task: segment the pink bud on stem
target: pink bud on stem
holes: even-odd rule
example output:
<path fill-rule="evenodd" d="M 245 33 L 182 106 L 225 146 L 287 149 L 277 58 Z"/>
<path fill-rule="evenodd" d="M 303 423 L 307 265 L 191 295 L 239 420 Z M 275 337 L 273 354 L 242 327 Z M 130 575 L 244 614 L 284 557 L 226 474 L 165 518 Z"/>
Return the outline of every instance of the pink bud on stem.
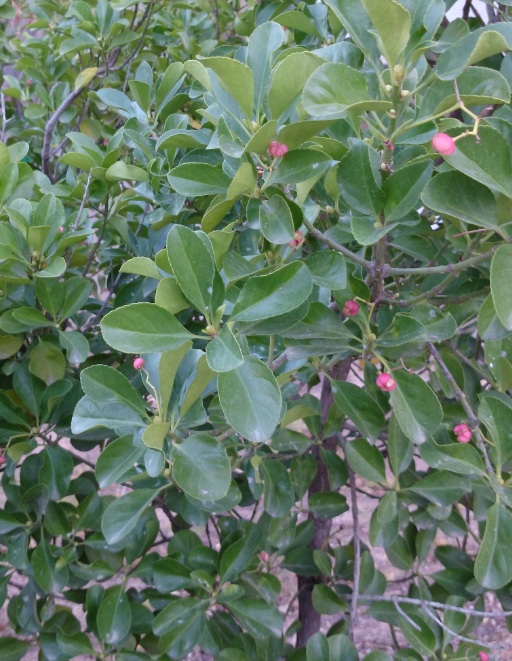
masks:
<path fill-rule="evenodd" d="M 390 374 L 386 373 L 381 373 L 376 380 L 376 386 L 384 392 L 389 392 L 397 388 L 397 384 L 395 380 Z"/>
<path fill-rule="evenodd" d="M 145 363 L 144 359 L 140 357 L 138 357 L 134 359 L 133 364 L 134 369 L 136 369 L 138 370 L 143 368 Z"/>
<path fill-rule="evenodd" d="M 288 148 L 286 144 L 281 144 L 276 140 L 271 142 L 268 148 L 268 152 L 272 157 L 277 158 L 281 158 L 288 152 Z"/>
<path fill-rule="evenodd" d="M 358 303 L 354 300 L 347 300 L 344 304 L 342 310 L 343 314 L 346 316 L 353 316 L 357 315 L 360 309 L 360 307 Z"/>
<path fill-rule="evenodd" d="M 455 151 L 456 147 L 454 139 L 450 136 L 444 133 L 438 133 L 433 137 L 432 142 L 433 147 L 440 155 L 444 156 L 448 156 L 452 155 Z"/>

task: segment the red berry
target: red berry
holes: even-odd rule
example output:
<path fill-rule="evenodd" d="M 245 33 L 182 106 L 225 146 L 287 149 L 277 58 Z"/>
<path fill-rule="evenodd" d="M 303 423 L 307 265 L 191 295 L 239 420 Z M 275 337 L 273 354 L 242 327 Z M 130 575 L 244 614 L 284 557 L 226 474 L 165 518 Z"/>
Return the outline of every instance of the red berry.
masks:
<path fill-rule="evenodd" d="M 347 300 L 344 305 L 342 309 L 343 314 L 347 316 L 354 316 L 358 314 L 360 307 L 358 303 L 354 300 Z"/>
<path fill-rule="evenodd" d="M 455 151 L 456 147 L 455 142 L 452 137 L 444 133 L 438 133 L 433 137 L 432 142 L 432 146 L 437 152 L 443 156 L 448 156 L 452 155 Z"/>
<path fill-rule="evenodd" d="M 385 392 L 389 392 L 396 389 L 397 385 L 396 381 L 390 374 L 386 373 L 381 373 L 376 380 L 376 384 L 378 388 Z"/>
<path fill-rule="evenodd" d="M 138 370 L 143 368 L 145 363 L 144 359 L 140 357 L 138 357 L 134 359 L 133 364 L 134 369 L 136 369 Z"/>

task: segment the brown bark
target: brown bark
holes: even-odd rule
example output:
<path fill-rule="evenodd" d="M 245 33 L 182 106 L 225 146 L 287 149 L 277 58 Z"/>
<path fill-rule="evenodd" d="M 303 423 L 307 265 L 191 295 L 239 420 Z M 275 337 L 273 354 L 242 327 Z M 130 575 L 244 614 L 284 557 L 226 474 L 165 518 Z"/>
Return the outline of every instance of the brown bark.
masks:
<path fill-rule="evenodd" d="M 297 634 L 296 647 L 299 648 L 305 646 L 309 638 L 320 630 L 321 617 L 313 607 L 312 598 L 312 593 L 315 585 L 322 582 L 321 577 L 306 577 L 298 576 L 298 599 L 299 611 L 298 615 L 301 626 Z M 311 451 L 317 462 L 318 470 L 308 490 L 309 495 L 330 490 L 328 474 L 325 464 L 321 461 L 319 445 L 315 445 Z M 332 520 L 319 518 L 310 513 L 308 518 L 313 521 L 315 530 L 313 539 L 309 546 L 314 549 L 322 549 L 331 531 Z M 322 426 L 326 424 L 330 410 L 334 403 L 330 380 L 325 377 L 322 382 L 321 395 L 321 414 Z M 349 358 L 334 365 L 328 375 L 337 380 L 346 380 L 353 359 Z M 334 436 L 323 439 L 322 447 L 327 450 L 335 451 L 337 446 L 337 438 Z"/>

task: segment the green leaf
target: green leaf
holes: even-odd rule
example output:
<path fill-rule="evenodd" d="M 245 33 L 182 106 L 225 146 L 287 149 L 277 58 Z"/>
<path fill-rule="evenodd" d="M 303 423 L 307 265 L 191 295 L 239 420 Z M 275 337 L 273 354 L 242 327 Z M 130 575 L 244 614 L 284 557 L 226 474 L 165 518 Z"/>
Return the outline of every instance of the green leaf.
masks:
<path fill-rule="evenodd" d="M 132 435 L 125 435 L 109 443 L 106 448 L 102 451 L 96 462 L 95 475 L 101 490 L 113 484 L 121 481 L 123 476 L 129 471 L 140 458 L 144 452 L 144 448 L 140 446 L 134 446 Z"/>
<path fill-rule="evenodd" d="M 496 199 L 488 188 L 459 172 L 455 171 L 440 172 L 429 181 L 421 196 L 423 203 L 430 208 L 443 215 L 456 218 L 479 227 L 485 227 L 496 231 L 502 234 L 498 224 Z"/>
<path fill-rule="evenodd" d="M 60 629 L 58 629 L 56 638 L 57 643 L 62 653 L 66 655 L 70 658 L 76 657 L 82 655 L 94 655 L 94 650 L 87 634 L 82 632 L 66 633 Z"/>
<path fill-rule="evenodd" d="M 312 602 L 315 609 L 318 613 L 328 615 L 336 615 L 347 611 L 347 602 L 340 598 L 332 588 L 323 583 L 313 585 Z M 327 657 L 313 656 L 309 661 L 316 661 L 321 658 L 325 658 Z M 318 633 L 311 637 L 307 643 L 317 636 L 322 634 Z"/>
<path fill-rule="evenodd" d="M 473 31 L 463 38 L 456 41 L 440 56 L 436 66 L 436 75 L 443 80 L 452 80 L 456 78 L 470 65 L 502 52 L 512 50 L 512 25 L 508 23 L 493 23 L 482 28 Z"/>
<path fill-rule="evenodd" d="M 0 360 L 4 360 L 10 357 L 18 352 L 23 343 L 23 339 L 21 337 L 8 335 L 2 335 L 0 338 Z"/>
<path fill-rule="evenodd" d="M 246 569 L 260 547 L 262 540 L 262 535 L 258 527 L 251 523 L 241 538 L 227 547 L 223 552 L 220 561 L 219 570 L 220 580 L 224 583 L 231 582 L 235 579 Z"/>
<path fill-rule="evenodd" d="M 382 498 L 371 516 L 369 534 L 370 543 L 374 546 L 389 547 L 395 540 L 399 531 L 399 519 L 397 513 L 397 497 L 395 492 L 388 492 Z"/>
<path fill-rule="evenodd" d="M 512 245 L 508 244 L 499 245 L 499 247 L 492 259 L 490 272 L 491 292 L 495 310 L 499 319 L 503 325 L 508 331 L 512 331 Z"/>
<path fill-rule="evenodd" d="M 347 278 L 345 261 L 342 255 L 335 251 L 329 250 L 320 250 L 309 255 L 304 261 L 311 273 L 314 284 L 328 289 L 337 290 L 346 288 L 346 278 Z"/>
<path fill-rule="evenodd" d="M 146 404 L 144 400 L 131 384 L 125 376 L 114 368 L 103 365 L 95 365 L 85 369 L 81 372 L 80 379 L 83 391 L 87 395 L 94 401 L 101 403 L 121 403 L 133 410 L 143 417 L 147 417 L 146 408 Z"/>
<path fill-rule="evenodd" d="M 100 639 L 111 645 L 115 645 L 120 643 L 129 635 L 132 622 L 130 604 L 124 592 L 124 584 L 107 589 L 97 612 L 96 621 Z"/>
<path fill-rule="evenodd" d="M 274 376 L 267 366 L 254 356 L 248 356 L 241 365 L 232 371 L 220 373 L 218 379 L 218 387 L 220 402 L 228 423 L 239 433 L 250 441 L 261 442 L 269 440 L 278 423 L 281 412 L 281 393 Z"/>
<path fill-rule="evenodd" d="M 352 40 L 364 51 L 368 51 L 375 59 L 379 57 L 376 41 L 373 34 L 373 27 L 367 12 L 363 4 L 360 0 L 325 0 L 325 4 L 331 9 L 338 20 L 345 29 L 351 36 Z"/>
<path fill-rule="evenodd" d="M 295 230 L 292 215 L 289 207 L 285 200 L 279 195 L 275 195 L 268 200 L 264 200 L 259 207 L 259 218 L 261 231 L 263 235 L 269 242 L 277 244 L 285 244 L 293 240 Z"/>
<path fill-rule="evenodd" d="M 277 119 L 282 114 L 299 98 L 310 75 L 323 63 L 322 59 L 312 53 L 307 52 L 297 52 L 287 55 L 284 60 L 279 63 L 274 72 L 270 86 L 269 95 L 269 103 L 273 119 Z"/>
<path fill-rule="evenodd" d="M 138 489 L 117 498 L 110 503 L 104 512 L 101 523 L 101 528 L 107 542 L 112 545 L 122 541 L 132 532 L 144 512 L 158 494 L 158 490 L 148 489 Z"/>
<path fill-rule="evenodd" d="M 494 445 L 490 449 L 491 454 L 497 467 L 497 472 L 500 473 L 502 466 L 512 458 L 512 400 L 502 393 L 496 393 L 495 390 L 481 394 L 481 402 L 478 411 L 478 417 L 486 427 L 492 439 Z"/>
<path fill-rule="evenodd" d="M 67 353 L 67 359 L 70 364 L 80 364 L 86 360 L 89 355 L 90 347 L 86 337 L 77 331 L 59 331 L 59 341 L 62 347 Z"/>
<path fill-rule="evenodd" d="M 384 111 L 389 110 L 393 105 L 387 101 L 372 100 L 369 94 L 366 80 L 363 74 L 355 69 L 342 63 L 328 62 L 316 69 L 306 83 L 302 97 L 303 108 L 312 116 L 321 119 L 337 119 L 345 117 L 348 110 L 361 111 L 365 110 Z"/>
<path fill-rule="evenodd" d="M 218 77 L 222 88 L 235 100 L 242 110 L 247 119 L 252 119 L 254 95 L 254 76 L 252 70 L 247 66 L 236 60 L 225 57 L 209 57 L 200 59 L 201 64 L 208 68 L 212 69 Z"/>
<path fill-rule="evenodd" d="M 206 351 L 206 359 L 210 368 L 216 372 L 226 372 L 235 369 L 243 363 L 244 358 L 239 344 L 236 338 L 233 334 L 228 324 L 225 324 L 218 335 L 214 337 L 212 341 L 207 344 Z"/>
<path fill-rule="evenodd" d="M 499 340 L 508 336 L 509 332 L 502 324 L 497 315 L 492 296 L 492 294 L 489 294 L 481 306 L 478 315 L 478 323 L 477 327 L 480 338 L 485 341 Z"/>
<path fill-rule="evenodd" d="M 306 655 L 307 661 L 330 661 L 329 644 L 328 646 L 327 637 L 322 632 L 317 632 L 308 639 L 306 646 Z M 315 585 L 315 588 L 319 588 L 319 585 Z"/>
<path fill-rule="evenodd" d="M 348 152 L 340 161 L 337 171 L 337 180 L 341 194 L 348 205 L 360 213 L 378 216 L 382 209 L 384 201 L 384 195 L 381 189 L 380 157 L 376 150 L 362 140 L 353 140 Z"/>
<path fill-rule="evenodd" d="M 342 412 L 352 421 L 364 438 L 373 443 L 378 439 L 380 430 L 385 426 L 385 420 L 382 411 L 377 403 L 366 391 L 351 383 L 346 381 L 332 381 L 332 392 L 335 403 Z"/>
<path fill-rule="evenodd" d="M 160 637 L 160 649 L 175 658 L 182 658 L 188 654 L 201 638 L 206 623 L 205 614 L 209 604 L 209 600 L 202 600 L 191 597 L 181 597 L 168 604 L 156 617 L 153 624 L 153 632 Z"/>
<path fill-rule="evenodd" d="M 283 464 L 278 461 L 272 460 L 263 460 L 260 467 L 264 477 L 264 509 L 271 517 L 278 518 L 285 516 L 292 508 L 294 503 L 294 492 L 289 473 Z"/>
<path fill-rule="evenodd" d="M 153 260 L 147 257 L 135 257 L 128 260 L 121 265 L 120 272 L 125 273 L 129 273 L 143 276 L 153 278 L 158 280 L 162 280 L 162 276 Z"/>
<path fill-rule="evenodd" d="M 253 73 L 254 79 L 254 111 L 257 118 L 260 114 L 260 111 L 267 106 L 267 100 L 271 69 L 272 57 L 275 51 L 282 45 L 284 36 L 281 26 L 273 22 L 267 22 L 258 26 L 251 35 L 248 46 L 248 63 Z"/>
<path fill-rule="evenodd" d="M 397 383 L 397 388 L 391 392 L 391 400 L 397 421 L 405 435 L 414 443 L 420 444 L 425 442 L 427 438 L 433 435 L 440 425 L 443 415 L 441 407 L 436 395 L 426 383 L 419 376 L 401 370 L 393 375 Z"/>
<path fill-rule="evenodd" d="M 457 142 L 457 147 L 454 153 L 446 158 L 447 162 L 457 170 L 463 173 L 472 179 L 494 190 L 502 193 L 508 197 L 512 197 L 512 165 L 510 149 L 507 140 L 499 131 L 490 127 L 481 127 L 479 131 L 479 140 L 478 144 L 472 137 Z"/>
<path fill-rule="evenodd" d="M 466 493 L 471 492 L 471 485 L 468 481 L 461 477 L 457 477 L 446 471 L 442 471 L 433 472 L 424 477 L 407 489 L 424 497 L 431 502 L 440 507 L 445 507 L 451 505 L 462 497 Z"/>
<path fill-rule="evenodd" d="M 495 503 L 487 512 L 485 531 L 479 551 L 476 558 L 474 570 L 477 581 L 488 590 L 496 590 L 508 584 L 512 579 L 512 556 L 509 551 L 512 534 L 512 515 L 501 503 Z"/>
<path fill-rule="evenodd" d="M 385 182 L 383 188 L 386 198 L 385 200 L 384 211 L 387 221 L 391 222 L 399 219 L 418 206 L 420 196 L 430 179 L 433 168 L 433 163 L 429 162 L 421 162 L 404 167 L 393 173 Z"/>
<path fill-rule="evenodd" d="M 445 469 L 452 472 L 474 477 L 485 475 L 483 462 L 477 450 L 473 446 L 464 444 L 456 443 L 445 445 L 438 445 L 433 439 L 429 439 L 426 443 L 422 444 L 419 449 L 421 458 L 430 466 L 437 469 Z"/>
<path fill-rule="evenodd" d="M 414 341 L 419 339 L 423 339 L 424 333 L 424 328 L 421 323 L 408 314 L 397 313 L 393 318 L 392 323 L 378 339 L 378 345 L 386 347 L 391 347 L 400 346 L 409 342 Z"/>
<path fill-rule="evenodd" d="M 281 332 L 284 338 L 305 339 L 320 339 L 331 340 L 341 348 L 346 345 L 353 336 L 338 316 L 323 304 L 318 302 L 314 302 L 309 305 L 308 311 L 301 321 Z"/>
<path fill-rule="evenodd" d="M 390 465 L 393 472 L 396 477 L 407 469 L 413 457 L 414 447 L 410 440 L 405 436 L 397 422 L 396 416 L 392 415 L 389 422 L 388 435 L 388 456 Z"/>
<path fill-rule="evenodd" d="M 349 509 L 345 497 L 341 494 L 330 491 L 320 492 L 312 493 L 309 498 L 309 509 L 316 517 L 323 518 L 333 518 L 340 515 Z"/>
<path fill-rule="evenodd" d="M 268 184 L 288 184 L 293 185 L 310 179 L 325 172 L 332 166 L 332 161 L 328 155 L 323 152 L 312 149 L 296 149 L 287 153 L 280 161 L 267 180 Z"/>
<path fill-rule="evenodd" d="M 213 247 L 209 250 L 212 241 L 204 234 L 200 235 L 189 228 L 181 225 L 174 225 L 168 234 L 167 243 L 167 254 L 174 274 L 182 292 L 195 308 L 203 313 L 207 320 L 211 320 L 214 310 L 212 310 L 212 296 L 215 273 L 215 265 L 213 255 Z"/>
<path fill-rule="evenodd" d="M 2 636 L 2 643 L 0 651 L 0 661 L 18 661 L 23 658 L 31 646 L 30 642 L 20 640 L 7 636 Z"/>
<path fill-rule="evenodd" d="M 395 0 L 361 0 L 364 5 L 377 32 L 383 53 L 391 69 L 399 60 L 409 41 L 411 26 L 411 14 L 400 4 Z"/>
<path fill-rule="evenodd" d="M 46 383 L 47 386 L 63 378 L 66 370 L 66 360 L 61 350 L 56 346 L 53 343 L 39 339 L 37 344 L 32 350 L 30 354 L 29 367 L 30 372 Z"/>
<path fill-rule="evenodd" d="M 172 458 L 173 456 L 172 476 L 178 485 L 189 495 L 199 500 L 208 500 L 215 501 L 224 497 L 228 492 L 231 481 L 231 470 L 228 458 L 225 450 L 221 444 L 208 434 L 202 433 L 189 435 L 181 444 L 173 443 Z"/>
<path fill-rule="evenodd" d="M 101 323 L 101 329 L 105 342 L 115 349 L 128 353 L 147 353 L 165 351 L 177 349 L 187 342 L 193 336 L 167 310 L 155 304 L 145 302 L 130 304 L 113 310 L 104 317 Z"/>
<path fill-rule="evenodd" d="M 349 464 L 354 472 L 364 478 L 373 482 L 385 482 L 386 480 L 384 459 L 380 451 L 363 438 L 346 443 L 346 457 Z"/>
<path fill-rule="evenodd" d="M 106 175 L 106 180 L 114 182 L 120 181 L 131 180 L 139 182 L 149 182 L 149 175 L 147 171 L 137 166 L 127 164 L 120 161 L 115 163 L 107 169 Z"/>
<path fill-rule="evenodd" d="M 270 274 L 250 277 L 245 284 L 233 309 L 232 318 L 242 321 L 256 321 L 287 313 L 297 308 L 308 298 L 313 286 L 312 276 L 308 268 L 302 263 L 295 261 L 276 270 Z"/>
<path fill-rule="evenodd" d="M 245 630 L 251 635 L 258 639 L 270 636 L 278 637 L 282 636 L 283 624 L 283 617 L 278 608 L 274 605 L 268 603 L 262 599 L 242 598 L 226 604 L 227 607 L 239 621 Z"/>
<path fill-rule="evenodd" d="M 180 194 L 190 197 L 196 197 L 200 196 L 222 194 L 226 193 L 229 187 L 231 180 L 222 170 L 208 163 L 184 163 L 172 169 L 168 176 L 169 182 L 175 191 Z"/>

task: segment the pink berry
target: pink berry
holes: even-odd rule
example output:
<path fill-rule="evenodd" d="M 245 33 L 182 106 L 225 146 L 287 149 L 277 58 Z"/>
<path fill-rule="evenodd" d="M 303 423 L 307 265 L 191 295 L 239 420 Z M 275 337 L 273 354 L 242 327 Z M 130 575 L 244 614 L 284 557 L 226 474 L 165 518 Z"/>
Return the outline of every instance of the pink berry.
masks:
<path fill-rule="evenodd" d="M 354 316 L 358 314 L 360 307 L 358 303 L 354 300 L 347 300 L 344 305 L 342 309 L 343 314 L 347 316 Z"/>
<path fill-rule="evenodd" d="M 281 158 L 288 152 L 288 148 L 286 144 L 281 144 L 277 147 L 276 151 L 276 155 L 275 153 L 276 158 Z"/>
<path fill-rule="evenodd" d="M 448 156 L 452 155 L 455 151 L 456 147 L 455 142 L 452 137 L 444 133 L 438 133 L 433 137 L 432 142 L 432 146 L 437 152 L 443 156 Z"/>
<path fill-rule="evenodd" d="M 479 661 L 489 661 L 490 657 L 489 656 L 486 652 L 482 651 L 481 651 L 478 653 Z"/>
<path fill-rule="evenodd" d="M 145 363 L 144 359 L 140 357 L 134 359 L 133 364 L 134 369 L 136 369 L 138 370 L 143 368 Z"/>
<path fill-rule="evenodd" d="M 456 435 L 467 430 L 469 430 L 469 426 L 465 423 L 461 423 L 457 425 L 456 425 L 453 430 Z"/>
<path fill-rule="evenodd" d="M 376 384 L 378 388 L 385 392 L 389 392 L 396 389 L 397 385 L 396 381 L 390 374 L 386 373 L 381 373 L 376 380 Z"/>

